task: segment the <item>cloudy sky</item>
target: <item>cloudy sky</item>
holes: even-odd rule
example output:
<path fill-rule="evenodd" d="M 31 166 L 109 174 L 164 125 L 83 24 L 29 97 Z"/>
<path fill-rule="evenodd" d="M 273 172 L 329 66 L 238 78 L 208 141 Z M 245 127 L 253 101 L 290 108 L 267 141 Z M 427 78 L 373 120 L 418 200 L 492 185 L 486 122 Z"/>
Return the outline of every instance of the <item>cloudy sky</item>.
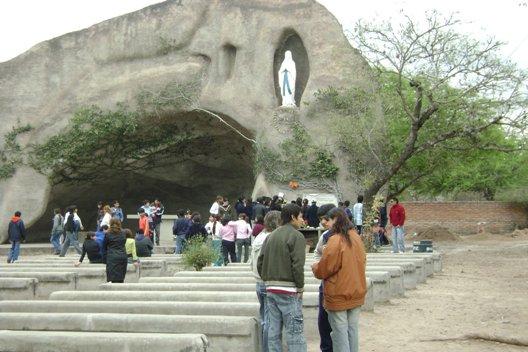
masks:
<path fill-rule="evenodd" d="M 449 0 L 378 0 L 364 1 L 338 0 L 318 0 L 336 16 L 345 29 L 352 29 L 355 22 L 360 19 L 371 20 L 377 18 L 396 18 L 401 10 L 414 18 L 422 18 L 425 11 L 435 9 L 444 14 L 458 12 L 458 17 L 470 23 L 463 30 L 477 37 L 491 36 L 509 43 L 504 52 L 504 56 L 510 58 L 524 68 L 528 68 L 528 5 L 526 0 L 479 1 Z M 40 42 L 68 32 L 79 30 L 113 17 L 137 10 L 160 1 L 156 0 L 1 0 L 0 4 L 0 62 L 9 60 Z"/>

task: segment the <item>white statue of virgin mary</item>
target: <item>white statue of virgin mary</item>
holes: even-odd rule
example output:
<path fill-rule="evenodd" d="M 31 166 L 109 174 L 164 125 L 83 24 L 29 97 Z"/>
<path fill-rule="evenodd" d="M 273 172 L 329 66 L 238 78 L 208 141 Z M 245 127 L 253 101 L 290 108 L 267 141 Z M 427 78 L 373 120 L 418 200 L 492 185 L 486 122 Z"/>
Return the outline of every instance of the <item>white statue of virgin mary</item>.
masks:
<path fill-rule="evenodd" d="M 296 71 L 296 66 L 293 60 L 291 51 L 285 51 L 284 59 L 280 67 L 278 74 L 278 78 L 282 100 L 282 107 L 292 107 L 296 106 L 295 101 L 295 93 Z"/>

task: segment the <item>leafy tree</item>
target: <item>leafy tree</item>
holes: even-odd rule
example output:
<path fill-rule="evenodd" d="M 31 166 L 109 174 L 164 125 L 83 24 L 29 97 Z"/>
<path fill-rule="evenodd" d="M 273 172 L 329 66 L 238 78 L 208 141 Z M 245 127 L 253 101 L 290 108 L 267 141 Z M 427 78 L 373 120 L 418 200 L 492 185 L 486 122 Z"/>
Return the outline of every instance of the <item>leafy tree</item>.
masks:
<path fill-rule="evenodd" d="M 338 137 L 339 146 L 351 152 L 355 151 L 356 155 L 349 156 L 351 176 L 363 181 L 362 185 L 367 198 L 371 198 L 385 186 L 390 184 L 390 193 L 397 194 L 427 176 L 442 174 L 447 165 L 445 161 L 455 156 L 463 159 L 476 150 L 482 151 L 481 157 L 485 155 L 484 151 L 519 152 L 519 144 L 509 142 L 511 137 L 523 132 L 527 124 L 527 106 L 526 73 L 507 60 L 501 58 L 500 51 L 504 44 L 495 40 L 478 41 L 460 33 L 458 28 L 461 22 L 453 17 L 444 17 L 435 12 L 427 14 L 424 24 L 405 16 L 400 26 L 395 28 L 389 22 L 373 23 L 358 23 L 351 38 L 373 67 L 379 78 L 379 88 L 380 104 L 387 121 L 386 131 L 365 129 L 365 119 L 373 113 L 361 110 L 361 101 L 373 102 L 374 96 L 357 89 L 328 90 L 320 92 L 316 103 L 319 108 L 335 114 L 330 123 L 339 126 Z M 378 133 L 388 143 L 373 146 L 365 136 L 357 132 Z M 342 128 L 342 120 L 352 126 L 348 131 Z M 506 138 L 494 138 L 493 133 L 502 133 Z"/>
<path fill-rule="evenodd" d="M 96 106 L 82 108 L 75 113 L 67 128 L 43 143 L 33 145 L 29 153 L 31 166 L 42 173 L 48 175 L 54 185 L 66 182 L 76 182 L 93 181 L 99 178 L 102 172 L 138 172 L 169 165 L 195 157 L 200 153 L 206 154 L 208 150 L 191 150 L 193 145 L 212 145 L 212 136 L 194 127 L 194 120 L 200 116 L 217 120 L 244 138 L 254 142 L 221 116 L 198 106 L 198 98 L 201 82 L 198 79 L 185 83 L 171 82 L 158 91 L 141 90 L 136 99 L 134 108 L 120 104 L 113 110 L 104 110 Z"/>

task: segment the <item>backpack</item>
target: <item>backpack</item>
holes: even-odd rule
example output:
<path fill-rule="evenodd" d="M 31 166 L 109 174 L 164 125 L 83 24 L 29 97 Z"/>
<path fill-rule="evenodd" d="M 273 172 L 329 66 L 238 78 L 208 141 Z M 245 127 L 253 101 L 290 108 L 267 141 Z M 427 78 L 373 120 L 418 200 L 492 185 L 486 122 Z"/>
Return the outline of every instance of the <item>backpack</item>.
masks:
<path fill-rule="evenodd" d="M 70 213 L 66 222 L 64 226 L 64 230 L 68 232 L 74 232 L 75 228 L 74 219 L 74 214 L 72 213 Z"/>

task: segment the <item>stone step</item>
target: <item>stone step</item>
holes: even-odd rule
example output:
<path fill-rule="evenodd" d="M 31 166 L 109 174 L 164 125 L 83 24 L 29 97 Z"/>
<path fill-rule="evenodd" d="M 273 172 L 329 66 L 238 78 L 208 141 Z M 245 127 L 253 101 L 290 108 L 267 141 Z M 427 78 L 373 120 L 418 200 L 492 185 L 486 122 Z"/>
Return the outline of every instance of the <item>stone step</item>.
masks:
<path fill-rule="evenodd" d="M 169 315 L 135 314 L 79 313 L 0 313 L 0 330 L 6 330 L 31 331 L 30 335 L 35 331 L 107 332 L 173 334 L 203 334 L 207 336 L 210 351 L 258 351 L 260 348 L 258 334 L 260 324 L 255 317 L 207 315 Z"/>
<path fill-rule="evenodd" d="M 38 281 L 36 278 L 8 278 L 4 277 L 0 279 L 0 300 L 17 299 L 24 299 L 28 300 L 35 299 L 36 297 Z"/>
<path fill-rule="evenodd" d="M 113 291 L 193 291 L 204 291 L 227 292 L 255 292 L 255 284 L 233 283 L 228 283 L 224 284 L 220 283 L 163 283 L 139 283 L 121 284 L 107 283 L 99 285 L 100 290 Z M 304 292 L 318 292 L 319 284 L 309 284 L 304 287 Z"/>
<path fill-rule="evenodd" d="M 76 290 L 78 279 L 77 273 L 71 272 L 55 272 L 51 273 L 47 272 L 33 272 L 29 271 L 19 272 L 0 271 L 0 278 L 16 278 L 37 279 L 38 283 L 35 287 L 35 298 L 40 299 L 46 299 L 53 292 L 59 290 Z"/>
<path fill-rule="evenodd" d="M 443 267 L 443 254 L 439 252 L 435 252 L 431 253 L 409 253 L 397 254 L 387 253 L 389 254 L 381 253 L 369 253 L 367 257 L 382 258 L 388 257 L 390 258 L 394 257 L 405 258 L 432 258 L 433 264 L 434 272 L 441 272 Z"/>
<path fill-rule="evenodd" d="M 45 273 L 49 274 L 53 273 L 58 274 L 64 273 L 75 274 L 76 280 L 76 284 L 74 289 L 81 290 L 87 290 L 94 289 L 99 285 L 106 282 L 106 270 L 104 267 L 100 268 L 50 268 L 40 266 L 42 267 L 12 267 L 0 270 L 0 278 L 5 274 L 20 274 L 24 275 L 27 273 L 32 273 L 31 276 L 23 276 L 26 277 L 35 277 L 34 273 Z M 128 271 L 124 282 L 137 282 L 139 279 L 138 273 Z"/>
<path fill-rule="evenodd" d="M 171 275 L 178 271 L 183 270 L 184 266 L 180 258 L 164 259 L 155 259 L 157 260 L 140 258 L 141 268 L 141 276 L 158 276 Z M 76 263 L 79 257 L 74 258 L 46 259 L 29 259 L 21 260 L 12 265 L 5 263 L 0 263 L 0 268 L 12 266 L 21 267 L 25 267 L 33 265 L 51 267 L 56 267 L 60 268 L 65 267 L 74 267 L 73 264 Z M 107 265 L 103 264 L 91 263 L 86 259 L 79 268 L 97 268 L 104 267 Z M 127 268 L 128 271 L 136 271 L 135 265 L 129 264 Z"/>
<path fill-rule="evenodd" d="M 125 301 L 121 302 L 115 301 L 86 301 L 42 300 L 38 301 L 24 300 L 5 300 L 0 303 L 0 312 L 24 312 L 45 313 L 49 312 L 66 313 L 103 313 L 136 314 L 179 315 L 209 315 L 214 312 L 214 314 L 224 316 L 244 316 L 259 317 L 259 304 L 256 302 L 242 302 L 234 304 L 229 304 L 213 302 L 178 302 L 146 301 L 148 294 L 140 301 Z"/>
<path fill-rule="evenodd" d="M 119 333 L 52 331 L 33 331 L 29 333 L 25 331 L 5 331 L 0 331 L 0 344 L 2 351 L 17 352 L 40 352 L 44 351 L 63 352 L 84 352 L 88 351 L 107 352 L 143 352 L 147 351 L 166 352 L 202 352 L 208 350 L 208 342 L 206 336 L 202 334 L 170 334 L 136 333 Z"/>
<path fill-rule="evenodd" d="M 156 301 L 189 302 L 223 302 L 235 304 L 239 302 L 248 302 L 253 303 L 258 302 L 255 291 L 239 292 L 229 292 L 229 294 L 213 291 L 112 291 L 99 291 L 59 291 L 53 292 L 50 296 L 50 300 L 88 301 L 100 300 L 103 301 L 139 301 L 143 300 Z M 303 306 L 314 307 L 318 307 L 318 292 L 306 292 L 303 296 Z"/>

